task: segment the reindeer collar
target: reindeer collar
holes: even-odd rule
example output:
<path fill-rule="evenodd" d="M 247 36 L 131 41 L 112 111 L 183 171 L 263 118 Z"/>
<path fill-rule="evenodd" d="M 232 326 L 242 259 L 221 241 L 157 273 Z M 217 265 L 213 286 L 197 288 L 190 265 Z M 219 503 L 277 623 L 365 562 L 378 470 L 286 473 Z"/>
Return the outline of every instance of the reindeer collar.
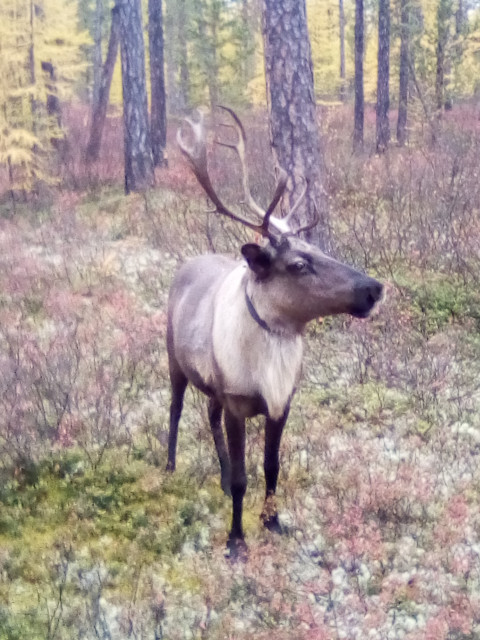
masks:
<path fill-rule="evenodd" d="M 245 288 L 245 295 L 246 305 L 249 312 L 254 321 L 263 329 L 269 333 L 274 333 L 265 321 L 261 318 L 256 310 L 250 297 Z"/>

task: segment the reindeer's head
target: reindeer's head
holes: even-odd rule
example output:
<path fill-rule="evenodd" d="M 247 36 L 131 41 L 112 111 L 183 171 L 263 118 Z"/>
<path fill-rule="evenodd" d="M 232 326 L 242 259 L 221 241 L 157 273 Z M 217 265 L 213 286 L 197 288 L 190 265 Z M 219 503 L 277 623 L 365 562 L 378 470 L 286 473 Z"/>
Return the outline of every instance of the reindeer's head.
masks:
<path fill-rule="evenodd" d="M 240 120 L 232 110 L 222 107 L 232 116 L 238 136 L 235 144 L 219 143 L 233 149 L 240 157 L 244 194 L 244 203 L 262 222 L 254 223 L 234 213 L 223 204 L 212 185 L 207 168 L 206 138 L 203 113 L 197 122 L 187 119 L 193 134 L 193 144 L 187 146 L 180 129 L 177 134 L 177 140 L 182 151 L 187 157 L 198 180 L 218 212 L 260 233 L 268 242 L 263 246 L 251 243 L 243 246 L 241 251 L 250 269 L 246 292 L 247 297 L 264 320 L 266 325 L 294 326 L 296 330 L 315 317 L 345 313 L 363 318 L 367 317 L 382 294 L 383 287 L 379 282 L 328 256 L 317 247 L 298 236 L 318 223 L 317 214 L 314 221 L 306 225 L 293 227 L 293 217 L 305 195 L 308 184 L 285 218 L 273 217 L 273 212 L 285 191 L 287 182 L 287 173 L 280 168 L 274 197 L 265 211 L 254 201 L 250 191 L 245 152 L 246 135 Z"/>

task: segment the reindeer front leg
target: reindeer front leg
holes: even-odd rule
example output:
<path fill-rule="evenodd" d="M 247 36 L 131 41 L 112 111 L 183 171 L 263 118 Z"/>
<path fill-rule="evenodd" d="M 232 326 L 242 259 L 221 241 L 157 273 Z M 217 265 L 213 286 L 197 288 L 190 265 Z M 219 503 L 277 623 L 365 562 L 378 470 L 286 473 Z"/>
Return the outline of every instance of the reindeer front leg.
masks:
<path fill-rule="evenodd" d="M 279 468 L 279 450 L 282 433 L 288 417 L 289 409 L 288 404 L 281 419 L 274 420 L 267 416 L 265 431 L 265 441 L 264 468 L 266 487 L 266 496 L 262 512 L 260 517 L 265 527 L 272 531 L 280 532 L 281 528 L 278 520 L 278 516 L 275 498 Z"/>
<path fill-rule="evenodd" d="M 232 524 L 227 545 L 233 555 L 246 548 L 242 525 L 243 499 L 246 491 L 247 481 L 245 466 L 245 420 L 235 415 L 227 408 L 225 408 L 225 422 L 228 444 L 231 472 L 231 487 L 232 505 L 233 509 L 232 514 Z"/>

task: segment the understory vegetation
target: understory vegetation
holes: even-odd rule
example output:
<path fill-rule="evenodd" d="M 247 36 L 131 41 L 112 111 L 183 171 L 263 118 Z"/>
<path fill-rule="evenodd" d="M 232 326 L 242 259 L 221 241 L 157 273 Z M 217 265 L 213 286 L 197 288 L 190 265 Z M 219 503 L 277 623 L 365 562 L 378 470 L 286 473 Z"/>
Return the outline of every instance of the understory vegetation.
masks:
<path fill-rule="evenodd" d="M 224 556 L 231 501 L 223 495 L 203 396 L 189 390 L 180 429 L 177 472 L 165 474 L 169 396 L 165 339 L 167 290 L 176 266 L 186 257 L 210 250 L 237 255 L 249 232 L 208 212 L 208 205 L 172 144 L 168 169 L 157 172 L 157 187 L 145 196 L 124 197 L 115 176 L 80 176 L 74 161 L 67 163 L 63 190 L 33 202 L 1 200 L 0 216 L 0 639 L 69 640 L 73 638 L 335 640 L 339 639 L 480 640 L 480 197 L 478 120 L 460 107 L 442 121 L 434 143 L 424 131 L 425 143 L 388 151 L 384 156 L 351 156 L 343 109 L 326 110 L 321 120 L 325 153 L 325 184 L 331 219 L 330 238 L 337 255 L 385 282 L 386 300 L 368 321 L 344 317 L 319 319 L 307 329 L 304 374 L 282 442 L 278 499 L 284 536 L 264 532 L 259 520 L 264 490 L 262 463 L 263 432 L 261 419 L 249 423 L 247 447 L 248 481 L 244 520 L 250 555 L 245 563 L 230 563 Z M 273 187 L 264 122 L 251 116 L 251 171 L 255 197 L 267 199 Z M 238 175 L 229 159 L 212 161 L 212 172 L 228 202 L 239 201 Z"/>

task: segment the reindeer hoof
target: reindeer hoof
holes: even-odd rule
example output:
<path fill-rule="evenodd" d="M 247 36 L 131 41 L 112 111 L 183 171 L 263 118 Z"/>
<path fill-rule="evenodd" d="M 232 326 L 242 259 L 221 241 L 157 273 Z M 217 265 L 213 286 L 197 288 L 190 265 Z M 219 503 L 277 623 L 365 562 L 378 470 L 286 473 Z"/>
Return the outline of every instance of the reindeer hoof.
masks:
<path fill-rule="evenodd" d="M 175 471 L 175 463 L 168 461 L 165 469 L 167 472 L 171 472 Z"/>
<path fill-rule="evenodd" d="M 284 533 L 284 529 L 280 523 L 277 514 L 268 517 L 264 517 L 264 514 L 262 514 L 261 519 L 265 528 L 274 533 L 280 534 Z"/>
<path fill-rule="evenodd" d="M 248 548 L 243 538 L 230 538 L 227 542 L 225 556 L 227 559 L 233 562 L 246 562 L 248 558 Z"/>
<path fill-rule="evenodd" d="M 278 516 L 276 503 L 275 496 L 272 494 L 267 496 L 265 500 L 262 512 L 260 518 L 266 528 L 270 531 L 277 533 L 282 533 L 282 528 L 279 521 Z"/>

